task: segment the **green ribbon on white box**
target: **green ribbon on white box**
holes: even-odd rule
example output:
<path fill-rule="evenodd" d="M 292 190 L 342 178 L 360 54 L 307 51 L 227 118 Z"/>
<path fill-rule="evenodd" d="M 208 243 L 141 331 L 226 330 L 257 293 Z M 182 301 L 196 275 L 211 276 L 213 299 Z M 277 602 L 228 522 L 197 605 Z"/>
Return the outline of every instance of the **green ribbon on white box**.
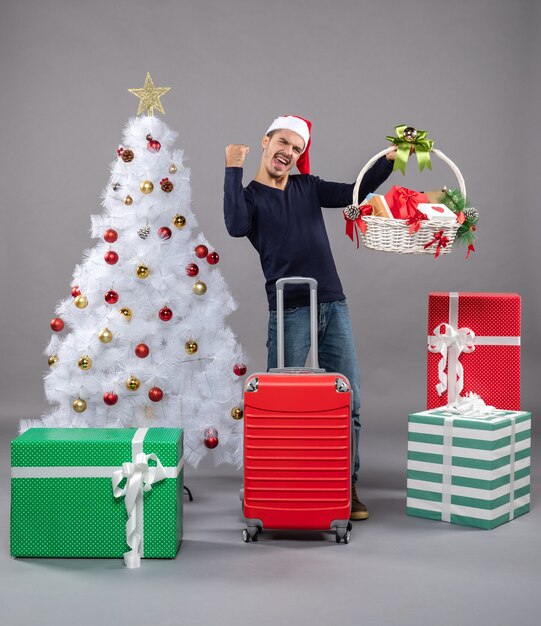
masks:
<path fill-rule="evenodd" d="M 152 490 L 152 485 L 166 478 L 177 478 L 185 464 L 183 456 L 175 467 L 164 467 L 155 454 L 144 454 L 143 449 L 143 444 L 148 428 L 138 428 L 134 434 L 131 444 L 132 460 L 122 464 L 121 468 L 104 466 L 51 466 L 47 467 L 33 466 L 20 466 L 12 467 L 12 478 L 111 478 L 114 498 L 124 497 L 128 518 L 126 525 L 126 541 L 131 550 L 124 554 L 124 562 L 127 568 L 133 569 L 140 567 L 142 554 L 144 554 L 144 505 L 143 493 Z M 127 483 L 122 487 L 118 487 L 125 478 Z M 148 465 L 150 460 L 156 462 L 155 466 Z"/>

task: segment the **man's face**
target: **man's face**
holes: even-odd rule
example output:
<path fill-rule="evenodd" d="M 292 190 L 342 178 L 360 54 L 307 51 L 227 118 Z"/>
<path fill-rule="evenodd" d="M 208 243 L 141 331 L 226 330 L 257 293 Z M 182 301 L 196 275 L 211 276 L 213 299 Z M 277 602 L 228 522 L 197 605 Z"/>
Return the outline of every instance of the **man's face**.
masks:
<path fill-rule="evenodd" d="M 262 164 L 265 168 L 268 174 L 273 178 L 279 179 L 287 175 L 294 166 L 304 150 L 304 141 L 301 136 L 290 130 L 284 129 L 275 131 L 271 137 L 265 136 L 262 141 L 263 152 L 262 157 Z"/>

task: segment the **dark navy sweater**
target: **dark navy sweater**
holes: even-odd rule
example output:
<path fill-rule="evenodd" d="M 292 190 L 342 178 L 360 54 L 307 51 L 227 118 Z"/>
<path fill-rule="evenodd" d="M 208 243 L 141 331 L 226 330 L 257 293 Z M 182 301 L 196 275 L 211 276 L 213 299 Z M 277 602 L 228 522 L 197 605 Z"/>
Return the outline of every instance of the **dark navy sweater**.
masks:
<path fill-rule="evenodd" d="M 270 310 L 276 310 L 275 281 L 281 277 L 296 276 L 314 277 L 318 282 L 318 302 L 329 302 L 345 298 L 335 265 L 324 223 L 321 207 L 339 208 L 351 205 L 354 184 L 328 182 L 311 175 L 290 175 L 284 190 L 277 189 L 252 180 L 245 189 L 242 185 L 243 168 L 226 166 L 224 186 L 224 214 L 226 227 L 230 235 L 236 237 L 247 236 L 259 254 L 261 264 L 266 281 L 266 290 Z M 368 193 L 373 192 L 389 177 L 393 163 L 382 156 L 365 175 L 360 187 L 359 198 L 362 202 Z M 309 289 L 304 286 L 290 285 L 284 291 L 284 308 L 290 308 L 309 305 Z"/>

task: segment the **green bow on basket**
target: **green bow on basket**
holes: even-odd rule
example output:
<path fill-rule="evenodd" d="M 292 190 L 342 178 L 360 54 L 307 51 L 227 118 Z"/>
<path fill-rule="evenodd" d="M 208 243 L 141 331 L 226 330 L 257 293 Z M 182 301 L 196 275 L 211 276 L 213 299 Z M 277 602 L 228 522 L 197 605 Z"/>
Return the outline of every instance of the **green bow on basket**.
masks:
<path fill-rule="evenodd" d="M 427 138 L 427 131 L 422 131 L 406 125 L 399 125 L 395 127 L 396 137 L 386 135 L 386 139 L 397 145 L 398 149 L 394 163 L 393 171 L 400 169 L 405 175 L 406 166 L 412 147 L 413 147 L 417 157 L 420 172 L 426 167 L 431 170 L 432 168 L 431 163 L 430 154 L 434 141 Z"/>

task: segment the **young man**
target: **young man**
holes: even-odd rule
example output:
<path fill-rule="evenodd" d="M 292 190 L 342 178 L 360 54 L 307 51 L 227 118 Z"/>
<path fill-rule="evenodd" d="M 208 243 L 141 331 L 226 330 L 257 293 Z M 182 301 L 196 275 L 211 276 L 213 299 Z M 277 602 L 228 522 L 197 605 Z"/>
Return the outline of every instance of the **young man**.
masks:
<path fill-rule="evenodd" d="M 275 281 L 281 277 L 301 276 L 314 277 L 318 282 L 318 356 L 320 368 L 344 374 L 350 380 L 353 397 L 352 417 L 355 436 L 355 459 L 352 480 L 352 520 L 368 519 L 368 509 L 359 501 L 355 486 L 359 471 L 360 399 L 360 375 L 347 304 L 336 269 L 324 223 L 321 207 L 341 208 L 351 204 L 354 184 L 328 182 L 310 175 L 309 150 L 311 139 L 311 122 L 296 116 L 281 116 L 272 123 L 261 143 L 263 151 L 256 178 L 244 189 L 242 185 L 243 165 L 249 150 L 247 145 L 235 144 L 227 146 L 225 153 L 224 214 L 226 227 L 230 235 L 236 237 L 247 236 L 259 254 L 265 280 L 270 312 L 268 330 L 268 368 L 277 367 Z M 307 286 L 287 287 L 284 294 L 285 367 L 303 367 L 310 349 L 309 294 Z M 386 180 L 391 172 L 395 151 L 377 161 L 364 177 L 358 194 L 360 202 Z M 292 175 L 291 170 L 296 164 L 302 175 Z"/>

